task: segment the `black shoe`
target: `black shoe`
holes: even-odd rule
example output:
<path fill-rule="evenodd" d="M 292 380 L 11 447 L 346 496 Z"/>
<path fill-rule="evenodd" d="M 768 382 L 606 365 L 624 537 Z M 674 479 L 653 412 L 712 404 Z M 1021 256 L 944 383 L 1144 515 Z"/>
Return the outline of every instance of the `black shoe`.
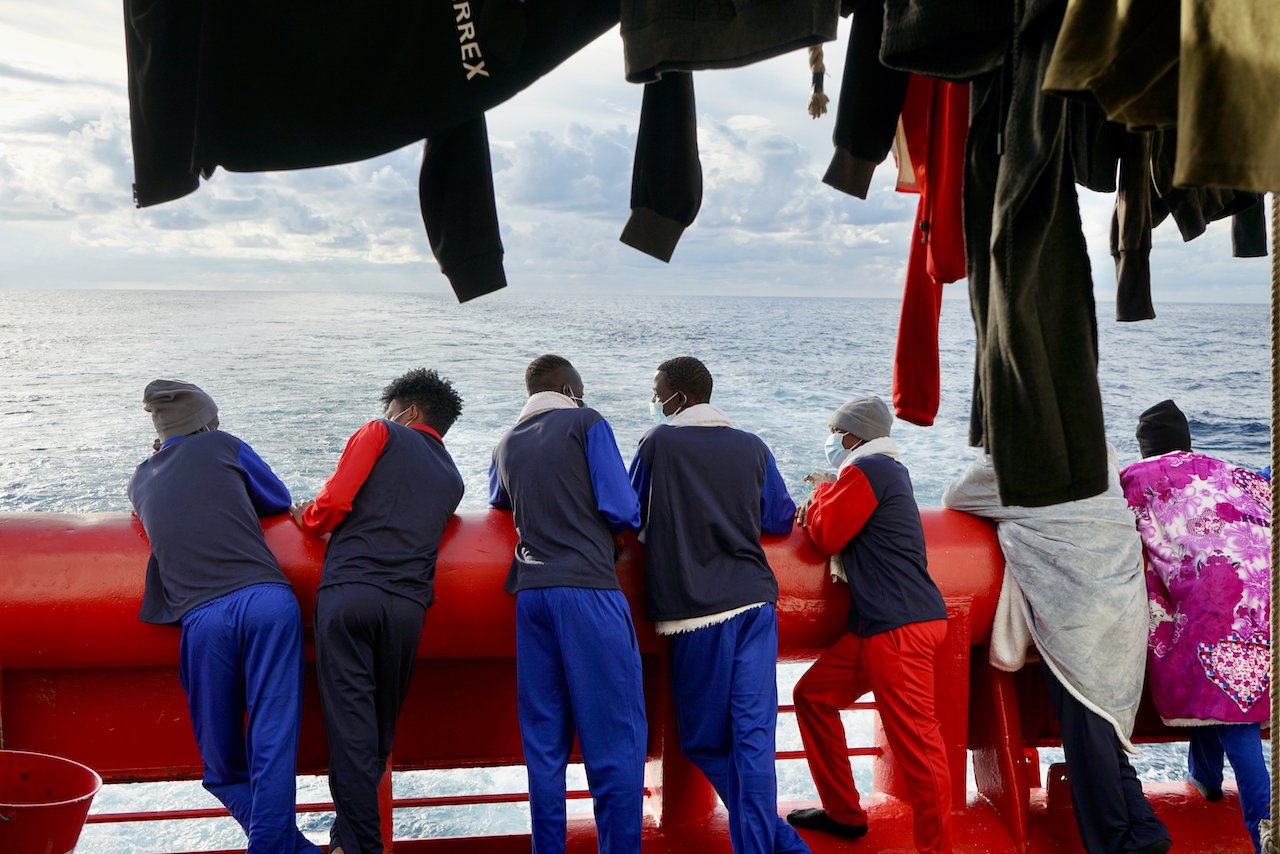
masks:
<path fill-rule="evenodd" d="M 1130 854 L 1166 854 L 1170 849 L 1172 845 L 1171 840 L 1164 839 L 1145 846 L 1139 849 L 1134 849 Z"/>
<path fill-rule="evenodd" d="M 843 838 L 853 840 L 861 838 L 867 834 L 868 829 L 866 824 L 858 825 L 848 824 L 831 819 L 823 809 L 811 808 L 794 810 L 788 814 L 786 819 L 788 823 L 796 827 L 818 830 L 824 832 L 830 833 Z"/>
<path fill-rule="evenodd" d="M 1219 788 L 1210 788 L 1188 773 L 1185 778 L 1186 782 L 1200 793 L 1200 794 L 1206 801 L 1213 802 L 1221 800 L 1223 796 L 1223 791 Z"/>

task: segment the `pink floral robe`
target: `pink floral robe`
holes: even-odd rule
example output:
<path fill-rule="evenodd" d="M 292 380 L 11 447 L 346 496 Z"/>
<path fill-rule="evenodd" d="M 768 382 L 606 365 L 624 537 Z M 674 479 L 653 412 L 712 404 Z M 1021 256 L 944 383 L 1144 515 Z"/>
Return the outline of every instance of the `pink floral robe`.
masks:
<path fill-rule="evenodd" d="M 1133 463 L 1121 472 L 1121 482 L 1147 553 L 1147 584 L 1149 604 L 1148 677 L 1157 710 L 1168 724 L 1265 722 L 1269 715 L 1269 624 L 1271 483 L 1261 476 L 1212 457 L 1179 450 Z"/>

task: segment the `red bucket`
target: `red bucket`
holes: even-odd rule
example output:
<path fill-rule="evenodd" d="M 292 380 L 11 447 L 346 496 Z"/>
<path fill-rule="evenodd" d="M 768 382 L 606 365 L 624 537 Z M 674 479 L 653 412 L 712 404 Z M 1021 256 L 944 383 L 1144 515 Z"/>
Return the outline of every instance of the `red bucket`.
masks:
<path fill-rule="evenodd" d="M 0 851 L 15 854 L 66 854 L 75 848 L 92 801 L 102 784 L 100 776 L 88 767 L 61 757 L 25 751 L 0 750 Z"/>

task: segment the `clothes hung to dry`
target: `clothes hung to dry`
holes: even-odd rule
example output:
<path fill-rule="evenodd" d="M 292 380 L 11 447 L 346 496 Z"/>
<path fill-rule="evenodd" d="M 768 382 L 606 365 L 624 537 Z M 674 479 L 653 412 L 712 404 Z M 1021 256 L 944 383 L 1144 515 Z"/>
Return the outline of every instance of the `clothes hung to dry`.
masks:
<path fill-rule="evenodd" d="M 618 22 L 618 3 L 583 0 L 525 3 L 514 0 L 458 0 L 436 3 L 400 1 L 373 5 L 332 5 L 304 14 L 284 0 L 211 4 L 127 0 L 124 7 L 137 204 L 145 207 L 188 195 L 219 166 L 232 171 L 267 171 L 332 165 L 377 156 L 424 138 L 428 140 L 421 178 L 422 210 L 434 251 L 460 300 L 466 300 L 505 285 L 483 113 L 519 92 Z"/>
<path fill-rule="evenodd" d="M 912 185 L 905 188 L 920 194 L 911 241 L 894 363 L 893 382 L 893 404 L 898 417 L 922 426 L 932 425 L 940 404 L 939 323 L 944 285 L 966 277 L 966 262 L 961 205 L 965 147 L 968 129 L 969 85 L 912 75 L 901 115 L 898 151 L 900 166 L 909 163 Z"/>
<path fill-rule="evenodd" d="M 688 0 L 622 0 L 620 11 L 622 37 L 627 81 L 645 84 L 659 79 L 667 72 L 740 67 L 804 47 L 835 39 L 840 0 L 717 0 L 693 3 Z"/>
<path fill-rule="evenodd" d="M 1151 231 L 1168 217 L 1174 220 L 1185 242 L 1201 236 L 1211 222 L 1231 216 L 1234 257 L 1259 257 L 1267 254 L 1266 223 L 1260 194 L 1208 187 L 1176 188 L 1173 181 L 1176 134 L 1175 130 L 1127 132 L 1115 124 L 1122 142 L 1119 160 L 1118 192 L 1111 227 L 1111 254 L 1116 261 L 1118 285 L 1116 319 L 1123 322 L 1155 318 L 1151 295 L 1150 255 L 1152 247 Z"/>
<path fill-rule="evenodd" d="M 909 74 L 886 67 L 880 60 L 880 46 L 884 23 L 884 0 L 857 0 L 851 3 L 851 25 L 833 132 L 834 154 L 823 179 L 825 183 L 845 193 L 865 200 L 874 170 L 887 156 L 893 144 L 898 121 L 906 96 Z"/>
<path fill-rule="evenodd" d="M 631 215 L 620 237 L 623 243 L 665 262 L 669 261 L 683 232 L 695 219 L 702 201 L 702 174 L 698 150 L 694 88 L 691 73 L 667 73 L 661 79 L 645 85 L 632 176 Z"/>
<path fill-rule="evenodd" d="M 968 85 L 940 81 L 886 67 L 879 58 L 884 18 L 884 0 L 859 0 L 846 4 L 852 18 L 833 136 L 835 151 L 823 181 L 838 190 L 865 200 L 874 170 L 895 146 L 899 165 L 899 191 L 920 193 L 912 235 L 894 364 L 893 401 L 897 417 L 925 426 L 932 424 L 940 403 L 940 370 L 938 350 L 938 326 L 943 285 L 966 276 L 961 209 L 961 190 L 968 117 Z"/>
<path fill-rule="evenodd" d="M 1046 89 L 1060 94 L 1093 96 L 1111 118 L 1135 129 L 1179 127 L 1174 183 L 1179 186 L 1222 187 L 1259 192 L 1280 190 L 1280 66 L 1274 60 L 1280 39 L 1280 6 L 1270 0 L 1136 0 L 1120 4 L 1107 0 L 1070 0 L 1045 83 Z"/>
<path fill-rule="evenodd" d="M 684 231 L 692 224 L 700 208 L 703 188 L 697 133 L 692 70 L 739 67 L 803 47 L 835 39 L 840 0 L 725 0 L 700 5 L 670 0 L 623 0 L 620 13 L 627 81 L 645 83 L 633 171 L 630 217 L 620 237 L 621 242 L 664 262 L 669 262 Z"/>
<path fill-rule="evenodd" d="M 1065 4 L 1064 0 L 954 4 L 939 0 L 887 0 L 882 61 L 889 65 L 946 79 L 971 81 L 971 122 L 967 145 L 964 196 L 965 239 L 977 348 L 970 440 L 993 456 L 1002 503 L 1036 507 L 1089 497 L 1103 491 L 1107 485 L 1104 429 L 1097 378 L 1096 320 L 1090 272 L 1067 147 L 1066 101 L 1045 96 L 1041 87 Z"/>

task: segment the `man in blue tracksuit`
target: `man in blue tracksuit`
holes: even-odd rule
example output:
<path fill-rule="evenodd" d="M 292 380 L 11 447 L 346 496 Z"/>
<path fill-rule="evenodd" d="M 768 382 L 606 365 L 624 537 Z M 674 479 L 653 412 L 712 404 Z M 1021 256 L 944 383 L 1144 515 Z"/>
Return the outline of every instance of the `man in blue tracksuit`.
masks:
<path fill-rule="evenodd" d="M 450 382 L 435 371 L 418 368 L 405 373 L 382 390 L 385 418 L 370 420 L 350 437 L 333 473 L 313 501 L 297 505 L 290 511 L 299 527 L 316 536 L 331 532 L 316 600 L 315 637 L 317 674 L 329 748 L 329 784 L 337 812 L 331 831 L 329 854 L 381 854 L 383 847 L 377 791 L 393 745 L 399 713 L 410 684 L 426 613 L 433 601 L 437 557 L 444 532 L 464 493 L 463 481 L 443 439 L 462 411 L 462 400 Z"/>
<path fill-rule="evenodd" d="M 610 426 L 596 411 L 583 405 L 583 382 L 577 371 L 562 357 L 544 354 L 531 362 L 524 376 L 529 397 L 516 422 L 495 447 L 490 474 L 490 501 L 493 507 L 512 510 L 519 539 L 505 589 L 516 595 L 517 679 L 518 714 L 527 769 L 534 854 L 566 850 L 565 772 L 576 728 L 589 785 L 594 799 L 599 851 L 603 854 L 640 851 L 646 730 L 640 657 L 629 608 L 616 576 L 614 532 L 639 526 L 639 509 Z"/>
<path fill-rule="evenodd" d="M 810 851 L 794 830 L 778 816 L 776 803 L 777 625 L 775 606 L 779 587 L 760 544 L 760 533 L 788 534 L 796 511 L 768 448 L 756 435 L 733 428 L 727 416 L 709 404 L 713 378 L 700 360 L 686 356 L 662 362 L 655 375 L 650 407 L 658 425 L 643 437 L 630 469 L 631 483 L 641 502 L 642 538 L 646 548 L 647 616 L 656 623 L 657 633 L 670 636 L 672 687 L 682 750 L 710 780 L 728 810 L 731 841 L 736 854 Z"/>
<path fill-rule="evenodd" d="M 320 851 L 295 828 L 295 780 L 303 678 L 302 632 L 298 602 L 261 532 L 259 516 L 285 512 L 291 500 L 287 488 L 246 442 L 218 429 L 217 407 L 210 396 L 191 383 L 160 379 L 147 385 L 142 399 L 159 437 L 154 454 L 138 466 L 127 491 L 152 546 L 140 615 L 144 622 L 181 625 L 180 674 L 204 768 L 203 785 L 224 804 L 248 835 L 248 854 Z"/>

